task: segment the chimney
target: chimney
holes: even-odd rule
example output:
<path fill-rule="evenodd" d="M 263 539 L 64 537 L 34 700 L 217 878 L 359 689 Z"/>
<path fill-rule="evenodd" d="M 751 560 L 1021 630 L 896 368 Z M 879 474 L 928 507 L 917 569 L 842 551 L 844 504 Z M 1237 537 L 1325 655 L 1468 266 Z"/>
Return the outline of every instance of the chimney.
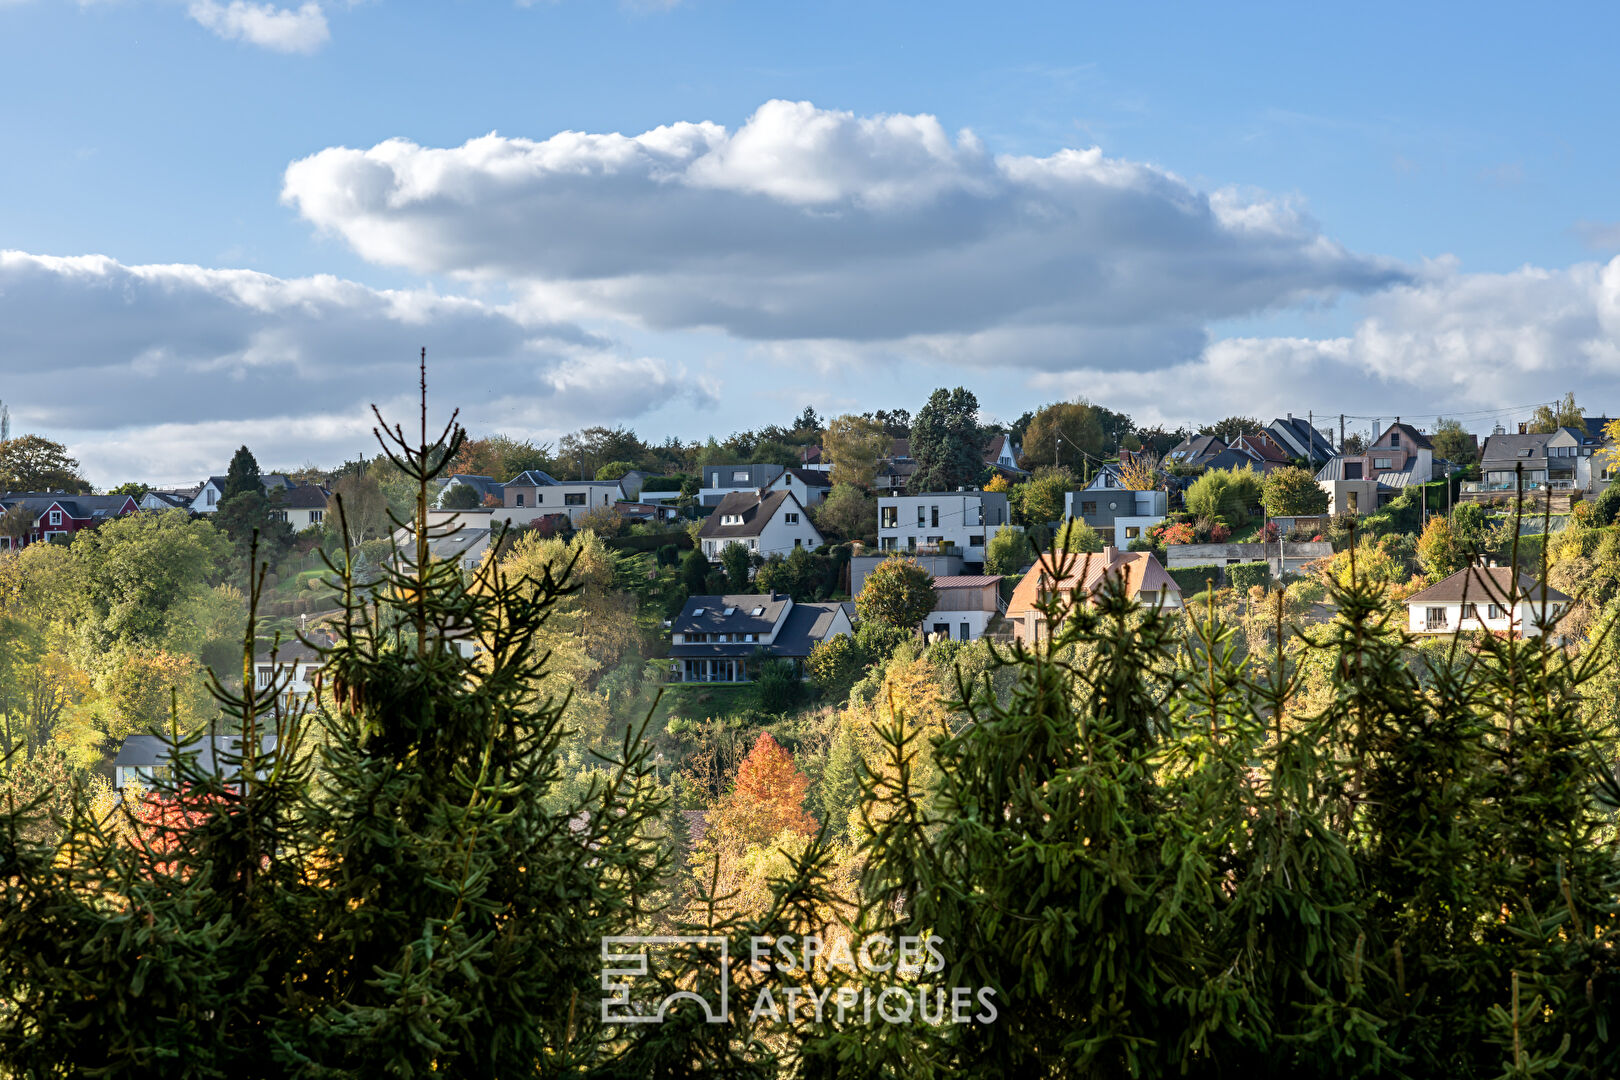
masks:
<path fill-rule="evenodd" d="M 1110 544 L 1105 546 L 1102 553 L 1105 561 L 1105 565 L 1111 565 L 1119 558 L 1120 552 L 1114 545 Z"/>

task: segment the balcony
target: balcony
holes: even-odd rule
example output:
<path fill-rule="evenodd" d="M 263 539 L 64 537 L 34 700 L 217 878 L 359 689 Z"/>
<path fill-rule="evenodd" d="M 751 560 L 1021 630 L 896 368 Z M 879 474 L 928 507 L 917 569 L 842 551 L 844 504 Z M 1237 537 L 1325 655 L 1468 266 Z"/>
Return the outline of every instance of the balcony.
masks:
<path fill-rule="evenodd" d="M 1464 494 L 1514 494 L 1520 489 L 1517 481 L 1469 481 L 1462 484 L 1460 490 Z M 1526 493 L 1545 492 L 1567 492 L 1575 490 L 1575 481 L 1566 479 L 1543 481 L 1525 481 L 1522 488 Z"/>

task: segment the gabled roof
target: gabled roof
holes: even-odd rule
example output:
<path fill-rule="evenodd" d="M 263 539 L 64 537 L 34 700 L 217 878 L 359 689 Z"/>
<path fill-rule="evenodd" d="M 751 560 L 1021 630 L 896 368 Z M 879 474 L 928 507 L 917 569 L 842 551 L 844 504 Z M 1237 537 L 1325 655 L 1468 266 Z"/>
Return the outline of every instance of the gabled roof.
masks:
<path fill-rule="evenodd" d="M 1088 596 L 1097 593 L 1107 577 L 1117 577 L 1122 580 L 1129 595 L 1140 598 L 1145 602 L 1155 601 L 1161 590 L 1179 598 L 1182 592 L 1151 552 L 1123 552 L 1110 548 L 1103 552 L 1065 556 L 1061 553 L 1049 551 L 1041 556 L 1035 567 L 1020 580 L 1007 607 L 1008 618 L 1015 618 L 1036 607 L 1041 591 L 1056 588 L 1066 591 L 1084 591 Z M 1071 560 L 1066 568 L 1068 572 L 1058 581 L 1058 572 L 1066 559 Z"/>
<path fill-rule="evenodd" d="M 1275 438 L 1265 431 L 1243 434 L 1234 441 L 1230 448 L 1261 461 L 1284 464 L 1292 460 L 1292 456 L 1279 446 Z"/>
<path fill-rule="evenodd" d="M 1487 463 L 1510 464 L 1521 461 L 1530 461 L 1546 458 L 1548 442 L 1554 433 L 1528 433 L 1524 434 L 1502 434 L 1489 436 L 1481 450 L 1480 463 L 1483 468 Z"/>
<path fill-rule="evenodd" d="M 704 539 L 729 539 L 758 537 L 766 526 L 789 499 L 802 513 L 802 508 L 790 491 L 768 491 L 763 497 L 753 491 L 737 491 L 726 494 L 705 521 L 698 535 Z M 740 524 L 723 524 L 726 518 L 741 517 Z"/>
<path fill-rule="evenodd" d="M 1517 600 L 1539 604 L 1543 602 L 1570 603 L 1572 598 L 1558 590 L 1547 586 L 1528 574 L 1505 567 L 1482 568 L 1475 566 L 1457 572 L 1428 588 L 1407 598 L 1408 605 L 1455 602 L 1508 604 L 1509 594 L 1517 581 Z"/>
<path fill-rule="evenodd" d="M 548 473 L 541 470 L 527 470 L 515 476 L 503 486 L 510 485 L 533 487 L 539 487 L 556 486 L 559 482 Z"/>
<path fill-rule="evenodd" d="M 1608 424 L 1613 422 L 1614 418 L 1603 416 L 1582 417 L 1587 440 L 1591 442 L 1602 442 L 1604 438 L 1604 431 Z"/>
<path fill-rule="evenodd" d="M 671 621 L 671 633 L 769 633 L 792 601 L 786 593 L 764 594 L 713 594 L 692 596 L 688 598 L 679 615 Z"/>
<path fill-rule="evenodd" d="M 786 470 L 782 475 L 794 477 L 809 487 L 816 488 L 831 488 L 830 473 L 823 471 L 793 467 Z M 780 475 L 773 484 L 781 480 Z"/>
<path fill-rule="evenodd" d="M 1408 440 L 1411 445 L 1421 448 L 1432 449 L 1432 443 L 1428 437 L 1409 424 L 1403 423 L 1393 423 L 1374 441 L 1375 445 L 1392 431 L 1398 431 Z"/>
<path fill-rule="evenodd" d="M 138 509 L 138 502 L 130 495 L 70 495 L 59 493 L 20 492 L 0 496 L 0 505 L 7 507 L 22 505 L 37 517 L 48 511 L 52 505 L 59 506 L 68 516 L 78 520 L 98 520 Z"/>
<path fill-rule="evenodd" d="M 125 737 L 114 763 L 115 767 L 149 767 L 161 765 L 169 761 L 171 748 L 167 740 L 155 735 L 131 735 Z M 182 752 L 197 750 L 196 764 L 205 771 L 217 773 L 225 768 L 221 755 L 241 753 L 242 741 L 240 736 L 216 735 L 212 736 L 199 736 L 181 745 Z M 261 745 L 266 752 L 274 748 L 277 740 L 276 735 L 263 735 Z"/>
<path fill-rule="evenodd" d="M 317 485 L 305 484 L 277 492 L 272 498 L 273 506 L 289 509 L 326 509 L 330 496 L 325 489 Z"/>
<path fill-rule="evenodd" d="M 1184 465 L 1203 465 L 1228 449 L 1224 441 L 1213 435 L 1195 435 L 1183 440 L 1166 455 L 1166 461 L 1171 464 Z"/>
<path fill-rule="evenodd" d="M 1304 417 L 1291 416 L 1273 420 L 1267 429 L 1296 455 L 1314 461 L 1322 461 L 1333 456 L 1336 452 L 1330 440 Z"/>
<path fill-rule="evenodd" d="M 457 474 L 449 478 L 446 484 L 446 490 L 449 486 L 459 483 L 473 488 L 482 497 L 492 496 L 498 500 L 504 500 L 504 484 L 495 481 L 492 477 L 473 474 Z"/>

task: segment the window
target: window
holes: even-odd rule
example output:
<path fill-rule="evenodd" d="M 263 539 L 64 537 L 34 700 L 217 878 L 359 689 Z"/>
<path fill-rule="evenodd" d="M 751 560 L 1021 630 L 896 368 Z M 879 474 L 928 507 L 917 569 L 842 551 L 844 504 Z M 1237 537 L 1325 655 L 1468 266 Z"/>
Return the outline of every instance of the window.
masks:
<path fill-rule="evenodd" d="M 969 546 L 976 547 L 984 546 L 985 538 L 982 534 L 980 535 L 970 535 L 968 540 Z"/>
<path fill-rule="evenodd" d="M 264 688 L 269 686 L 271 681 L 271 669 L 267 666 L 261 666 L 258 668 L 256 685 L 260 688 Z"/>
<path fill-rule="evenodd" d="M 751 610 L 750 615 L 753 617 L 757 617 L 762 616 L 765 610 L 763 606 L 757 606 Z"/>
<path fill-rule="evenodd" d="M 897 527 L 897 507 L 891 505 L 882 507 L 880 526 L 887 528 L 893 528 Z"/>
<path fill-rule="evenodd" d="M 523 493 L 516 493 L 515 498 L 515 506 L 522 507 L 525 505 Z"/>
<path fill-rule="evenodd" d="M 211 506 L 216 505 L 217 493 L 211 486 L 207 492 L 206 505 Z"/>
<path fill-rule="evenodd" d="M 917 526 L 920 528 L 926 525 L 926 508 L 918 504 L 917 509 Z"/>
<path fill-rule="evenodd" d="M 897 537 L 880 537 L 880 550 L 892 551 L 896 549 L 897 543 Z"/>
<path fill-rule="evenodd" d="M 322 522 L 324 518 L 324 510 L 310 510 L 310 522 L 313 524 Z"/>
<path fill-rule="evenodd" d="M 1502 617 L 1502 609 L 1494 603 L 1487 606 L 1487 618 L 1494 620 Z"/>
<path fill-rule="evenodd" d="M 1358 493 L 1354 491 L 1346 492 L 1347 496 L 1348 511 L 1355 514 L 1358 510 Z"/>
<path fill-rule="evenodd" d="M 799 524 L 800 516 L 798 513 L 784 513 L 784 523 L 791 525 L 795 525 Z"/>
<path fill-rule="evenodd" d="M 1390 447 L 1401 447 L 1401 436 L 1399 430 L 1392 430 L 1390 433 Z"/>
<path fill-rule="evenodd" d="M 939 508 L 937 505 L 931 507 L 931 527 L 935 528 L 939 528 Z"/>
<path fill-rule="evenodd" d="M 803 546 L 802 538 L 796 537 L 794 539 L 794 547 L 798 548 Z"/>
<path fill-rule="evenodd" d="M 1136 526 L 1127 526 L 1125 529 L 1125 535 L 1127 539 L 1135 539 L 1140 537 L 1141 533 L 1140 527 Z"/>
<path fill-rule="evenodd" d="M 1446 607 L 1427 607 L 1425 615 L 1425 624 L 1427 629 L 1438 629 L 1446 627 L 1448 623 Z"/>
<path fill-rule="evenodd" d="M 1081 503 L 1081 517 L 1087 517 L 1096 516 L 1098 512 L 1098 504 L 1096 500 L 1083 500 Z"/>
<path fill-rule="evenodd" d="M 959 640 L 966 641 L 970 640 L 970 624 L 966 622 L 962 622 L 959 627 L 960 631 L 960 636 Z"/>
<path fill-rule="evenodd" d="M 940 635 L 948 640 L 950 636 L 950 628 L 948 623 L 935 623 L 933 626 L 933 633 Z"/>
<path fill-rule="evenodd" d="M 748 543 L 750 550 L 757 549 L 757 539 L 750 539 Z"/>
<path fill-rule="evenodd" d="M 697 607 L 693 613 L 694 617 L 704 615 L 706 609 L 702 607 Z"/>
<path fill-rule="evenodd" d="M 732 477 L 733 483 L 740 483 L 745 484 L 749 482 L 750 477 L 748 471 L 744 470 L 738 470 L 733 472 Z"/>
<path fill-rule="evenodd" d="M 286 510 L 274 510 L 269 512 L 269 516 L 273 520 L 284 522 L 288 520 Z"/>
<path fill-rule="evenodd" d="M 544 501 L 544 492 L 536 492 L 535 505 L 541 505 Z"/>
<path fill-rule="evenodd" d="M 736 613 L 735 607 L 726 607 L 723 611 L 723 616 L 729 617 Z"/>
<path fill-rule="evenodd" d="M 1385 470 L 1393 468 L 1393 459 L 1388 457 L 1375 458 L 1373 464 L 1375 469 L 1383 469 Z"/>
<path fill-rule="evenodd" d="M 1461 620 L 1478 620 L 1477 606 L 1472 603 L 1466 603 L 1462 605 Z"/>
<path fill-rule="evenodd" d="M 1362 479 L 1363 465 L 1359 462 L 1346 462 L 1344 465 L 1344 472 L 1343 479 L 1348 480 L 1358 480 Z"/>
<path fill-rule="evenodd" d="M 748 643 L 757 643 L 758 639 L 758 635 L 755 633 L 751 633 L 744 635 L 744 640 Z"/>
<path fill-rule="evenodd" d="M 565 493 L 564 497 L 566 506 L 583 506 L 587 504 L 587 498 L 585 493 Z"/>

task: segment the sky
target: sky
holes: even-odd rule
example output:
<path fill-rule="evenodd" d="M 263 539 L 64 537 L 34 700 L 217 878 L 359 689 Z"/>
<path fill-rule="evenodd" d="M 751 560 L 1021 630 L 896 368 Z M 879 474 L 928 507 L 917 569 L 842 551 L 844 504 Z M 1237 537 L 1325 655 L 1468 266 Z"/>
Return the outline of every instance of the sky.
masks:
<path fill-rule="evenodd" d="M 1396 415 L 1425 427 L 1446 414 L 1484 434 L 1571 390 L 1590 413 L 1620 414 L 1620 149 L 1611 55 L 1620 17 L 1612 5 L 1382 4 L 1312 11 L 1295 4 L 1204 5 L 771 3 L 736 0 L 310 0 L 0 0 L 0 395 L 18 432 L 66 441 L 94 483 L 196 483 L 246 442 L 269 469 L 371 454 L 369 403 L 408 415 L 418 348 L 427 347 L 435 413 L 458 407 L 470 430 L 547 441 L 588 424 L 630 425 L 646 438 L 698 438 L 792 420 L 807 404 L 824 414 L 920 406 L 934 387 L 967 385 L 994 419 L 1083 395 L 1148 425 L 1307 414 L 1360 431 Z"/>

